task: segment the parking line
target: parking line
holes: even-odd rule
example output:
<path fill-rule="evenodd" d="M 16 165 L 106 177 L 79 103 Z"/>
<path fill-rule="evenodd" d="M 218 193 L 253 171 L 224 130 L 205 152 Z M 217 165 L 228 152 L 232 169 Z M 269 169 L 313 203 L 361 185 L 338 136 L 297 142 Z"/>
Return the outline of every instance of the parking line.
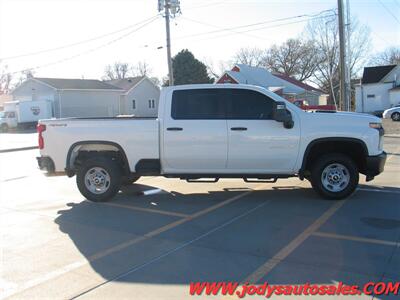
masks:
<path fill-rule="evenodd" d="M 284 260 L 288 256 L 322 225 L 338 210 L 346 203 L 347 199 L 342 201 L 338 201 L 334 204 L 322 215 L 313 223 L 308 227 L 299 235 L 287 245 L 283 248 L 275 255 L 265 263 L 262 265 L 254 272 L 244 279 L 244 282 L 256 283 L 278 265 L 280 261 Z"/>
<path fill-rule="evenodd" d="M 185 218 L 190 216 L 191 215 L 175 212 L 167 211 L 140 207 L 122 204 L 118 203 L 114 203 L 110 202 L 111 203 L 103 203 L 99 205 L 107 206 L 116 207 L 134 210 L 139 211 L 147 212 L 151 213 L 155 213 L 164 215 L 180 217 Z"/>
<path fill-rule="evenodd" d="M 388 190 L 379 189 L 367 188 L 357 188 L 357 190 L 363 191 L 376 192 L 385 193 L 396 194 L 400 194 L 400 191 Z"/>
<path fill-rule="evenodd" d="M 346 240 L 352 241 L 369 243 L 376 244 L 391 246 L 400 246 L 400 242 L 395 242 L 382 240 L 353 236 L 337 234 L 333 233 L 321 232 L 318 231 L 311 234 L 314 236 L 316 236 L 320 237 L 337 239 Z"/>
<path fill-rule="evenodd" d="M 182 249 L 207 236 L 225 227 L 246 216 L 250 214 L 260 208 L 271 202 L 271 200 L 268 200 L 237 216 L 214 228 L 191 240 L 186 242 L 183 244 L 165 252 L 162 254 L 148 261 L 136 266 L 129 270 L 103 282 L 85 291 L 84 291 L 73 297 L 70 299 L 76 299 L 110 282 L 118 280 L 129 275 L 138 271 L 151 264 L 160 260 L 165 257 Z"/>
<path fill-rule="evenodd" d="M 0 298 L 1 299 L 17 294 L 53 279 L 75 270 L 94 261 L 124 249 L 128 247 L 151 238 L 156 236 L 168 230 L 190 221 L 231 203 L 248 195 L 262 186 L 261 184 L 254 189 L 240 194 L 198 212 L 149 232 L 139 237 L 127 241 L 90 256 L 88 258 L 72 263 L 61 268 L 40 276 L 40 277 L 30 280 L 18 286 L 7 291 L 2 291 Z"/>

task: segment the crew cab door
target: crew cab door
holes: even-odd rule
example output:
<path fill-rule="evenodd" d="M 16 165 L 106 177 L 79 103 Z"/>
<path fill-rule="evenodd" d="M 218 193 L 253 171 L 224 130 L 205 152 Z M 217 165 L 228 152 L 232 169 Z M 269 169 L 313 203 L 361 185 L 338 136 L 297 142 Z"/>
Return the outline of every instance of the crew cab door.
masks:
<path fill-rule="evenodd" d="M 223 100 L 220 96 L 219 89 L 184 89 L 182 90 L 174 90 L 171 95 L 166 97 L 166 107 L 162 124 L 163 146 L 161 150 L 162 155 L 163 169 L 164 173 L 217 173 L 225 170 L 227 162 L 227 149 L 228 145 L 227 136 L 227 122 L 225 116 L 226 106 Z"/>
<path fill-rule="evenodd" d="M 292 173 L 297 159 L 300 137 L 300 125 L 295 113 L 291 112 L 294 120 L 294 127 L 289 129 L 285 128 L 283 124 L 272 119 L 273 99 L 258 91 L 242 89 L 231 89 L 230 106 L 227 113 L 228 117 L 227 125 L 228 127 L 228 170 L 235 173 L 241 170 L 243 173 L 258 174 L 262 173 L 267 174 L 273 174 Z"/>

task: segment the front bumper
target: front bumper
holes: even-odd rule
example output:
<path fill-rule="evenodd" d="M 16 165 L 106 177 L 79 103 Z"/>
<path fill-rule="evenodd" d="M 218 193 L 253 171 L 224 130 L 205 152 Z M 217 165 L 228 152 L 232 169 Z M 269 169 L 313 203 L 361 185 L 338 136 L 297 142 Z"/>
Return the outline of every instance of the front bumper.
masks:
<path fill-rule="evenodd" d="M 54 173 L 55 171 L 55 166 L 53 161 L 50 157 L 40 156 L 42 157 L 37 157 L 38 167 L 39 165 L 40 170 L 45 170 L 49 173 Z"/>
<path fill-rule="evenodd" d="M 366 159 L 366 169 L 365 174 L 367 177 L 367 181 L 372 180 L 374 176 L 375 176 L 383 172 L 385 163 L 387 158 L 387 154 L 384 150 L 382 153 L 376 156 L 367 156 Z"/>

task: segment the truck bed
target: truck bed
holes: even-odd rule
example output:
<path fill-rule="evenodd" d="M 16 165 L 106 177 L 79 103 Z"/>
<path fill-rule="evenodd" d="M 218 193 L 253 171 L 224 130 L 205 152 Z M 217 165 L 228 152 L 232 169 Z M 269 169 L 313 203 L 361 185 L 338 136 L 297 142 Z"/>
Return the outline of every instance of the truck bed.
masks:
<path fill-rule="evenodd" d="M 126 153 L 131 171 L 134 172 L 135 166 L 139 160 L 144 158 L 151 159 L 159 159 L 159 123 L 157 119 L 153 118 L 121 117 L 113 118 L 72 118 L 62 119 L 40 120 L 38 123 L 46 125 L 46 129 L 42 134 L 44 141 L 44 147 L 41 151 L 41 156 L 46 156 L 46 153 L 52 153 L 52 157 L 55 167 L 55 172 L 64 172 L 66 165 L 66 158 L 69 152 L 83 142 L 107 142 L 110 146 L 117 145 Z M 46 140 L 52 142 L 46 144 Z"/>

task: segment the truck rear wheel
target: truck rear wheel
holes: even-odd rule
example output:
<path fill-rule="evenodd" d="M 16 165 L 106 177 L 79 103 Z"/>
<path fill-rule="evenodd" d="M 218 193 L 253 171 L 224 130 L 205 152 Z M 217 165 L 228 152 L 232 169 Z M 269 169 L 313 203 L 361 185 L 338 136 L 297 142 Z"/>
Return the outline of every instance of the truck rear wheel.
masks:
<path fill-rule="evenodd" d="M 351 195 L 357 187 L 359 180 L 358 168 L 352 159 L 345 155 L 337 153 L 338 154 L 328 154 L 322 156 L 314 162 L 311 171 L 311 183 L 315 191 L 323 197 L 332 200 L 337 200 L 345 198 Z"/>
<path fill-rule="evenodd" d="M 98 157 L 96 158 L 92 158 L 85 161 L 78 170 L 76 180 L 78 188 L 82 195 L 86 197 L 88 200 L 96 202 L 102 202 L 107 201 L 114 197 L 119 190 L 121 185 L 121 171 L 117 163 L 110 158 L 102 157 Z"/>

